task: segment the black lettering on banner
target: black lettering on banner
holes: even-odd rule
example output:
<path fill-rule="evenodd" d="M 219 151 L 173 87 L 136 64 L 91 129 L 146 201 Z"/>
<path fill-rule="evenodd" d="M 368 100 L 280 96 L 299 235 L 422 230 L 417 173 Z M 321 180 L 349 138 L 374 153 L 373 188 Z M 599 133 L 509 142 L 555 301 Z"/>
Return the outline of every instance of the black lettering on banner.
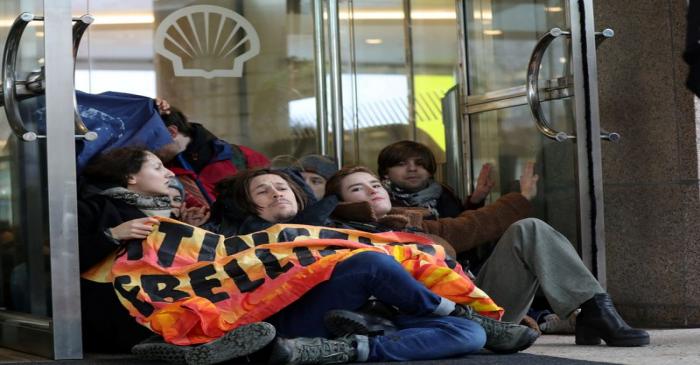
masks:
<path fill-rule="evenodd" d="M 267 232 L 260 232 L 252 234 L 252 238 L 255 246 L 256 246 L 269 243 L 269 238 Z"/>
<path fill-rule="evenodd" d="M 203 297 L 214 303 L 230 298 L 226 292 L 213 293 L 212 288 L 222 287 L 220 280 L 214 278 L 210 279 L 206 278 L 217 273 L 213 265 L 212 264 L 193 270 L 188 273 L 193 290 L 198 296 Z"/>
<path fill-rule="evenodd" d="M 200 262 L 205 261 L 214 261 L 216 254 L 216 248 L 218 244 L 219 238 L 221 236 L 207 232 L 202 242 L 202 243 L 198 258 L 197 260 Z"/>
<path fill-rule="evenodd" d="M 373 245 L 371 239 L 370 239 L 367 237 L 358 237 L 358 242 L 362 243 L 363 244 L 369 245 Z"/>
<path fill-rule="evenodd" d="M 233 281 L 238 288 L 241 293 L 251 292 L 263 284 L 265 280 L 263 279 L 259 279 L 251 281 L 247 274 L 241 267 L 235 259 L 233 259 L 228 263 L 224 266 L 224 270 Z"/>
<path fill-rule="evenodd" d="M 188 237 L 192 237 L 194 231 L 194 227 L 167 222 L 160 222 L 159 231 L 165 234 L 163 241 L 158 251 L 158 264 L 165 268 L 170 267 L 174 260 L 177 251 L 181 242 L 182 238 Z"/>
<path fill-rule="evenodd" d="M 175 301 L 180 299 L 189 297 L 189 293 L 175 289 L 180 283 L 176 277 L 169 275 L 141 275 L 141 282 L 143 289 L 153 302 L 166 302 L 168 297 Z M 161 283 L 163 286 L 161 289 Z"/>
<path fill-rule="evenodd" d="M 435 248 L 431 245 L 427 245 L 417 244 L 416 246 L 418 250 L 431 255 L 435 255 L 436 253 L 436 252 Z"/>
<path fill-rule="evenodd" d="M 304 228 L 299 228 L 287 227 L 282 230 L 278 235 L 277 242 L 292 242 L 299 236 L 309 236 L 309 231 Z"/>
<path fill-rule="evenodd" d="M 349 235 L 344 233 L 332 230 L 325 229 L 321 229 L 319 233 L 319 238 L 322 239 L 338 239 L 347 240 L 349 237 Z"/>
<path fill-rule="evenodd" d="M 250 248 L 244 240 L 237 236 L 233 236 L 225 239 L 224 244 L 226 251 L 227 255 L 233 255 L 246 250 Z"/>
<path fill-rule="evenodd" d="M 127 260 L 134 261 L 139 260 L 143 258 L 143 253 L 142 240 L 134 240 L 127 241 L 126 248 Z"/>
<path fill-rule="evenodd" d="M 149 303 L 139 300 L 137 296 L 140 290 L 141 289 L 137 286 L 128 291 L 124 287 L 124 285 L 131 283 L 131 278 L 128 276 L 117 276 L 114 281 L 114 287 L 119 293 L 123 297 L 131 303 L 143 316 L 147 317 L 151 315 L 154 311 L 154 307 Z"/>
<path fill-rule="evenodd" d="M 326 256 L 330 256 L 331 255 L 336 254 L 336 250 L 346 249 L 344 248 L 346 247 L 334 246 L 329 246 L 319 251 L 319 254 L 324 257 Z"/>
<path fill-rule="evenodd" d="M 306 247 L 294 247 L 293 250 L 297 257 L 301 266 L 308 266 L 312 264 L 317 261 L 315 257 L 313 255 L 310 249 Z"/>
<path fill-rule="evenodd" d="M 290 262 L 283 266 L 282 267 L 276 256 L 271 253 L 269 249 L 256 249 L 255 251 L 256 255 L 262 262 L 265 268 L 266 273 L 270 278 L 274 279 L 294 266 L 294 264 Z"/>

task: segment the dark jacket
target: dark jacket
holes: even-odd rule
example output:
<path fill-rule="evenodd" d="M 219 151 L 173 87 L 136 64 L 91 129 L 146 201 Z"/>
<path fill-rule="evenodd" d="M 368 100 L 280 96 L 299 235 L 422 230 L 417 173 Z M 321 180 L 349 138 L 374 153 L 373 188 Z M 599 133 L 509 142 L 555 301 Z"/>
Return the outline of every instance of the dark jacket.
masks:
<path fill-rule="evenodd" d="M 154 333 L 136 322 L 126 309 L 119 301 L 111 283 L 100 283 L 81 278 L 81 295 L 83 342 L 86 351 L 103 352 L 127 352 L 133 346 Z M 125 245 L 130 244 L 141 244 L 137 241 L 123 242 L 121 246 L 105 234 L 106 230 L 129 220 L 146 217 L 140 210 L 123 202 L 97 194 L 105 188 L 86 184 L 81 186 L 78 204 L 79 252 L 80 272 L 85 272 Z"/>
<path fill-rule="evenodd" d="M 186 150 L 181 153 L 172 161 L 168 164 L 168 168 L 180 179 L 192 181 L 192 184 L 184 183 L 188 193 L 188 205 L 208 206 L 215 200 L 214 187 L 219 180 L 236 174 L 239 170 L 252 168 L 269 166 L 269 160 L 260 153 L 242 145 L 233 145 L 218 138 L 201 125 L 196 123 L 191 123 L 193 130 L 190 142 Z"/>

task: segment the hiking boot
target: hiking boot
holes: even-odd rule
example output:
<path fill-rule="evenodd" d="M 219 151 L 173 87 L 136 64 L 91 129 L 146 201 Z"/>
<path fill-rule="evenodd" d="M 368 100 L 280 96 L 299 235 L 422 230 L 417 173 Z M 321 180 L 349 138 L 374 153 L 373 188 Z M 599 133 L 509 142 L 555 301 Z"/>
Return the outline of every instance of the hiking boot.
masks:
<path fill-rule="evenodd" d="M 347 310 L 330 310 L 324 316 L 324 323 L 327 329 L 334 335 L 339 337 L 353 334 L 369 336 L 386 335 L 396 332 L 397 329 L 393 322 L 385 318 L 371 314 L 354 312 Z"/>
<path fill-rule="evenodd" d="M 195 346 L 185 353 L 186 365 L 205 365 L 214 364 L 239 357 L 249 355 L 259 350 L 268 344 L 274 339 L 276 332 L 274 326 L 265 322 L 256 322 L 239 327 L 225 334 L 221 337 L 208 343 Z"/>
<path fill-rule="evenodd" d="M 643 330 L 631 328 L 621 317 L 616 310 L 608 293 L 601 293 L 588 300 L 581 305 L 581 311 L 578 315 L 576 321 L 575 336 L 577 345 L 600 345 L 601 339 L 605 341 L 608 346 L 633 347 L 648 345 L 650 342 L 649 334 Z"/>
<path fill-rule="evenodd" d="M 484 347 L 493 352 L 507 354 L 521 351 L 531 346 L 539 336 L 538 332 L 529 327 L 512 323 L 495 320 L 475 313 L 471 307 L 458 304 L 450 315 L 466 318 L 472 320 L 480 325 L 484 328 L 486 335 L 486 343 Z"/>
<path fill-rule="evenodd" d="M 165 342 L 163 338 L 157 334 L 132 347 L 131 352 L 140 358 L 146 360 L 156 360 L 165 361 L 174 364 L 182 365 L 186 364 L 185 355 L 193 348 L 190 346 L 184 346 L 176 345 Z"/>
<path fill-rule="evenodd" d="M 357 345 L 354 337 L 343 337 L 335 340 L 331 340 L 323 338 L 299 338 L 291 339 L 277 338 L 274 343 L 268 365 L 287 365 L 310 364 L 331 364 L 352 362 L 357 360 Z"/>

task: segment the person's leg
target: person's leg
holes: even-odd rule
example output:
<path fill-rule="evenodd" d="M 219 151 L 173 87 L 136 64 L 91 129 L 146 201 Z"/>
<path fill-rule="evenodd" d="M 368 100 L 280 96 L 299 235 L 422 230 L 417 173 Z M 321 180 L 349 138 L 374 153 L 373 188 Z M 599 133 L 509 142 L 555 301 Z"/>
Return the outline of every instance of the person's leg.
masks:
<path fill-rule="evenodd" d="M 336 266 L 330 279 L 312 289 L 298 300 L 268 319 L 282 336 L 291 337 L 325 337 L 329 335 L 323 324 L 323 317 L 326 312 L 333 309 L 343 309 L 354 310 L 359 308 L 372 296 L 385 303 L 397 307 L 402 313 L 419 316 L 434 314 L 446 316 L 454 310 L 455 303 L 433 293 L 409 274 L 392 256 L 374 252 L 364 252 L 347 259 Z"/>
<path fill-rule="evenodd" d="M 518 323 L 527 311 L 539 285 L 553 309 L 560 317 L 565 318 L 587 300 L 605 291 L 585 266 L 568 240 L 563 235 L 541 220 L 529 218 L 517 222 L 510 226 L 498 242 L 495 249 L 477 276 L 476 284 L 483 290 L 499 305 L 505 309 L 504 320 Z"/>
<path fill-rule="evenodd" d="M 371 362 L 390 361 L 405 361 L 439 359 L 464 355 L 476 352 L 482 349 L 486 341 L 486 335 L 483 328 L 479 324 L 467 319 L 449 316 L 415 317 L 417 316 L 400 315 L 394 319 L 395 324 L 402 329 L 390 335 L 378 336 L 369 338 L 369 356 L 367 360 Z"/>

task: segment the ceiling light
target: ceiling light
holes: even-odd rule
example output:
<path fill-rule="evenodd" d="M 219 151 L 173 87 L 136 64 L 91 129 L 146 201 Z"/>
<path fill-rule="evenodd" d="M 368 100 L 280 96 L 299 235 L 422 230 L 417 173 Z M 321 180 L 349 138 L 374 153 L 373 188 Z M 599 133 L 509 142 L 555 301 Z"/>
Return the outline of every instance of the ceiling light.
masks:
<path fill-rule="evenodd" d="M 556 6 L 552 6 L 550 7 L 546 7 L 544 8 L 545 12 L 562 12 L 564 8 Z"/>
<path fill-rule="evenodd" d="M 491 36 L 502 35 L 503 33 L 503 31 L 501 30 L 495 29 L 493 30 L 485 30 L 482 32 L 486 35 Z"/>
<path fill-rule="evenodd" d="M 368 39 L 365 39 L 365 43 L 371 45 L 378 45 L 383 43 L 383 40 L 378 38 L 372 38 Z"/>

